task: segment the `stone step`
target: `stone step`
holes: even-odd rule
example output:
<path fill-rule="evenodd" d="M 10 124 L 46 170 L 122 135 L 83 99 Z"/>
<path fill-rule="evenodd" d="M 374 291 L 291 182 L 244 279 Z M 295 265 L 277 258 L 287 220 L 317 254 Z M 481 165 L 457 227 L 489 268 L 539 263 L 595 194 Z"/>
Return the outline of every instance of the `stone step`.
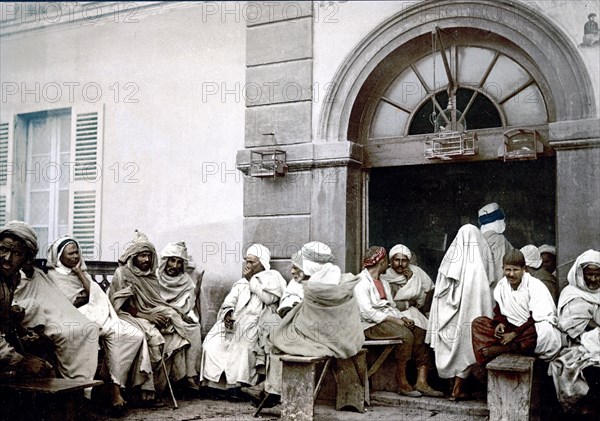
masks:
<path fill-rule="evenodd" d="M 370 394 L 371 402 L 371 406 L 380 405 L 402 406 L 403 409 L 415 409 L 446 413 L 456 413 L 465 415 L 465 419 L 474 420 L 484 420 L 488 417 L 489 413 L 486 402 L 481 400 L 459 401 L 451 401 L 446 398 L 434 398 L 422 396 L 417 398 L 402 396 L 392 392 L 382 391 L 377 391 Z"/>

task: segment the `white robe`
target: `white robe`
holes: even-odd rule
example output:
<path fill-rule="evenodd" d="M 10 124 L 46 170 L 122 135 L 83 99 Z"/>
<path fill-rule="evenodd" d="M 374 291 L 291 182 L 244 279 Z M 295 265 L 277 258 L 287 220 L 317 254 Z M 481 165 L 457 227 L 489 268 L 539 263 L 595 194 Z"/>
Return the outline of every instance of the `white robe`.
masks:
<path fill-rule="evenodd" d="M 528 273 L 524 273 L 520 284 L 516 290 L 511 287 L 506 277 L 501 278 L 494 292 L 494 297 L 500 308 L 501 314 L 505 316 L 509 322 L 515 326 L 521 326 L 527 321 L 530 315 L 534 319 L 537 338 L 536 347 L 534 352 L 540 359 L 551 360 L 557 355 L 561 347 L 561 335 L 557 328 L 556 306 L 548 289 L 542 282 Z"/>
<path fill-rule="evenodd" d="M 413 307 L 403 311 L 399 310 L 393 300 L 383 299 L 381 298 L 372 278 L 367 269 L 365 269 L 358 274 L 361 279 L 355 287 L 355 296 L 358 303 L 362 326 L 364 330 L 381 323 L 389 316 L 400 318 L 406 317 L 414 321 L 415 325 L 423 329 L 427 329 L 428 321 L 426 317 L 417 309 Z M 392 296 L 391 289 L 387 281 L 381 279 L 382 284 L 387 298 Z"/>
<path fill-rule="evenodd" d="M 434 349 L 436 366 L 439 376 L 443 378 L 459 377 L 466 378 L 470 371 L 470 366 L 476 362 L 471 339 L 471 324 L 474 319 L 481 316 L 492 317 L 492 296 L 490 290 L 490 275 L 494 270 L 489 245 L 475 226 L 468 224 L 460 229 L 445 255 L 437 276 L 429 319 L 429 325 L 425 340 Z"/>
<path fill-rule="evenodd" d="M 265 351 L 258 346 L 259 338 L 259 332 L 264 328 L 260 324 L 261 320 L 267 320 L 269 314 L 274 314 L 280 297 L 285 289 L 286 283 L 282 276 L 276 270 L 267 270 L 254 275 L 250 281 L 243 278 L 236 282 L 222 304 L 216 323 L 206 336 L 202 349 L 202 360 L 200 374 L 200 379 L 210 386 L 215 387 L 234 387 L 246 384 L 253 385 L 257 383 L 258 377 L 257 365 L 265 362 Z M 233 309 L 232 319 L 235 320 L 233 329 L 226 329 L 224 322 L 224 316 Z M 219 383 L 223 374 L 225 375 L 225 385 Z"/>
<path fill-rule="evenodd" d="M 136 327 L 118 317 L 108 297 L 96 282 L 88 278 L 90 285 L 89 302 L 78 309 L 86 318 L 100 326 L 100 341 L 104 348 L 107 359 L 108 368 L 113 382 L 121 386 L 126 386 L 130 370 L 144 341 L 144 333 Z M 85 289 L 77 275 L 73 272 L 66 274 L 56 269 L 51 268 L 48 272 L 48 277 L 57 288 L 72 302 Z M 141 376 L 145 378 L 152 373 L 148 372 L 131 373 L 133 377 Z M 134 384 L 139 383 L 135 379 Z"/>

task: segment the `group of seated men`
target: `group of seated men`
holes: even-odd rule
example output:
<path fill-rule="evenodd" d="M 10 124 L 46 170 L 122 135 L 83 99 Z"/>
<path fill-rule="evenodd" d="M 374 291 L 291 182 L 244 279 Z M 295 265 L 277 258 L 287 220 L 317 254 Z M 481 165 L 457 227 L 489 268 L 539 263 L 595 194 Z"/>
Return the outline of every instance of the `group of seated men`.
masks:
<path fill-rule="evenodd" d="M 125 405 L 120 389 L 131 386 L 146 400 L 165 390 L 167 381 L 181 382 L 196 390 L 200 385 L 223 390 L 240 388 L 257 400 L 274 406 L 282 390 L 280 354 L 349 358 L 357 354 L 366 339 L 402 339 L 395 349 L 397 393 L 408 396 L 445 396 L 428 383 L 429 370 L 435 367 L 439 378 L 454 379 L 449 399 L 458 400 L 469 398 L 462 385 L 472 371 L 502 353 L 533 355 L 549 362 L 559 401 L 567 412 L 576 409 L 590 389 L 582 370 L 600 365 L 600 251 L 589 250 L 581 255 L 572 267 L 556 306 L 551 287 L 534 276 L 544 263 L 540 251 L 532 245 L 516 250 L 503 236 L 503 213 L 494 205 L 480 210 L 481 229 L 469 224 L 461 227 L 442 260 L 435 283 L 417 266 L 411 263 L 412 251 L 399 243 L 388 252 L 378 245 L 366 250 L 359 275 L 341 272 L 328 245 L 315 241 L 306 244 L 290 258 L 292 279 L 288 284 L 278 271 L 271 269 L 269 249 L 257 243 L 247 249 L 243 277 L 235 283 L 221 305 L 216 322 L 202 342 L 198 316 L 193 310 L 199 285 L 186 273 L 187 251 L 183 242 L 166 245 L 159 264 L 155 248 L 143 234 L 137 233 L 132 245 L 121 256 L 107 296 L 87 275 L 77 241 L 71 237 L 59 237 L 49 250 L 48 275 L 29 264 L 37 252 L 36 232 L 23 222 L 13 221 L 0 230 L 1 321 L 0 371 L 7 374 L 48 376 L 52 370 L 62 377 L 92 379 L 96 371 L 99 340 L 106 357 L 111 387 L 111 405 L 119 409 Z M 21 341 L 13 341 L 26 328 L 26 335 L 40 334 L 51 341 L 55 350 L 52 364 L 31 355 Z M 407 377 L 407 361 L 413 360 L 418 371 L 415 384 Z M 432 307 L 427 315 L 422 311 L 429 294 Z"/>
<path fill-rule="evenodd" d="M 164 391 L 167 381 L 182 382 L 187 388 L 200 389 L 197 382 L 201 353 L 201 334 L 199 318 L 195 311 L 198 284 L 186 271 L 188 260 L 186 245 L 182 242 L 168 244 L 162 251 L 160 265 L 154 247 L 143 234 L 137 233 L 132 244 L 121 256 L 108 296 L 88 274 L 77 239 L 69 236 L 59 237 L 48 249 L 47 273 L 31 264 L 38 251 L 36 232 L 27 223 L 13 220 L 0 229 L 1 295 L 0 377 L 33 376 L 91 380 L 95 377 L 98 367 L 98 355 L 101 348 L 107 374 L 109 407 L 116 412 L 122 412 L 126 404 L 121 391 L 128 386 L 142 404 L 154 402 L 155 394 Z M 86 397 L 91 398 L 91 390 L 86 390 Z"/>

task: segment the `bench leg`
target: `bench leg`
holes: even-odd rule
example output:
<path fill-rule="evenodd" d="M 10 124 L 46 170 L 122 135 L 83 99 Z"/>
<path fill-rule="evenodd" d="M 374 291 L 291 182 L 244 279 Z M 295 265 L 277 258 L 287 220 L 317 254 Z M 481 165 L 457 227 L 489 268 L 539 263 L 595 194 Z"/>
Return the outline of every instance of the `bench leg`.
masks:
<path fill-rule="evenodd" d="M 336 406 L 336 411 L 346 407 L 350 407 L 361 413 L 364 412 L 364 407 L 366 391 L 365 390 L 366 384 L 365 380 L 366 376 L 366 351 L 362 351 L 353 357 L 348 359 L 338 359 L 335 366 L 334 377 L 337 385 Z"/>
<path fill-rule="evenodd" d="M 312 421 L 314 418 L 314 401 L 313 397 L 315 393 L 316 363 L 300 363 L 284 361 L 282 372 L 282 394 L 281 398 L 282 404 L 281 419 L 292 419 L 298 421 Z"/>
<path fill-rule="evenodd" d="M 488 370 L 488 394 L 487 401 L 490 421 L 522 421 L 530 419 L 531 400 L 532 390 L 532 370 L 525 372 L 517 372 L 494 370 Z"/>

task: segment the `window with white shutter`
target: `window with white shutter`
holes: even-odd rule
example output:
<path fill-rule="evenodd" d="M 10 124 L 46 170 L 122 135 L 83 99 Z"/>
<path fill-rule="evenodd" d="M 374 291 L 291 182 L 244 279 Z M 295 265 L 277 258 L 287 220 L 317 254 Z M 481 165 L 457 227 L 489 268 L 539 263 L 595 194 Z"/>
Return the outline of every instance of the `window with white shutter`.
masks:
<path fill-rule="evenodd" d="M 69 230 L 79 241 L 84 258 L 94 261 L 102 257 L 97 253 L 100 249 L 100 218 L 102 183 L 103 108 L 99 105 L 98 106 L 73 108 L 71 157 L 74 170 L 74 175 L 70 185 L 69 204 Z"/>
<path fill-rule="evenodd" d="M 72 234 L 80 241 L 84 257 L 89 260 L 98 259 L 100 236 L 100 216 L 103 110 L 102 106 L 86 105 L 79 107 L 17 115 L 14 121 L 14 131 L 9 123 L 10 119 L 3 118 L 0 126 L 0 222 L 10 219 L 20 219 L 30 223 L 37 232 L 40 249 L 39 257 L 45 257 L 49 244 L 61 235 Z"/>

